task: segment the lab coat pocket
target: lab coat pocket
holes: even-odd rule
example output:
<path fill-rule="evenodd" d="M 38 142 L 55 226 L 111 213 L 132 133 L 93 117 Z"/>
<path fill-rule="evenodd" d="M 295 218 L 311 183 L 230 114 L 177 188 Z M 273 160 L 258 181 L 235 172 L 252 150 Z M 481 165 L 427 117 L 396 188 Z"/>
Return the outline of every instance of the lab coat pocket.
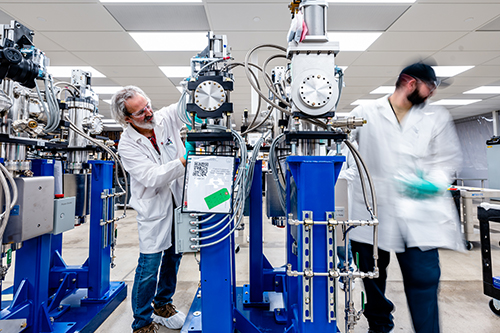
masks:
<path fill-rule="evenodd" d="M 157 196 L 151 198 L 145 199 L 138 199 L 137 202 L 140 209 L 136 209 L 138 212 L 139 217 L 140 215 L 141 220 L 157 220 L 165 217 L 167 213 L 167 205 L 160 199 L 160 195 L 155 195 Z"/>

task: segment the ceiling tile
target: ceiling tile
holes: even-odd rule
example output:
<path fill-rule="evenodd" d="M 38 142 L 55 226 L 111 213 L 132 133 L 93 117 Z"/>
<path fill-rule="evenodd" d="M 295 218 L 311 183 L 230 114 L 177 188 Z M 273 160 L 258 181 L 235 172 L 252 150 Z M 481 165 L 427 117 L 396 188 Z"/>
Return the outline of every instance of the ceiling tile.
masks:
<path fill-rule="evenodd" d="M 100 52 L 108 50 L 111 51 L 140 51 L 141 49 L 128 33 L 124 32 L 67 32 L 64 31 L 60 32 L 45 32 L 44 35 L 63 47 L 69 51 L 93 51 Z"/>
<path fill-rule="evenodd" d="M 239 31 L 284 31 L 286 33 L 291 21 L 291 16 L 286 4 L 260 3 L 255 3 L 234 4 L 212 4 L 207 7 L 207 13 L 211 26 L 214 31 L 224 30 Z M 228 15 L 227 12 L 238 13 L 237 15 Z"/>
<path fill-rule="evenodd" d="M 386 78 L 384 79 L 391 78 L 396 78 L 399 74 L 402 69 L 398 66 L 351 66 L 346 71 L 346 79 L 355 77 L 360 78 Z"/>
<path fill-rule="evenodd" d="M 171 82 L 169 81 L 167 77 L 157 78 L 136 78 L 132 77 L 124 78 L 117 77 L 114 81 L 123 86 L 130 85 L 135 85 L 140 87 L 161 86 L 166 86 L 164 87 L 172 86 Z"/>
<path fill-rule="evenodd" d="M 481 27 L 478 31 L 500 31 L 500 17 L 499 17 L 495 19 Z"/>
<path fill-rule="evenodd" d="M 32 6 L 21 3 L 15 4 L 2 4 L 0 8 L 14 17 L 18 18 L 21 23 L 37 31 L 119 31 L 123 30 L 120 26 L 103 7 L 100 3 L 49 3 L 39 4 Z"/>
<path fill-rule="evenodd" d="M 56 51 L 66 51 L 63 47 L 46 36 L 44 34 L 35 32 L 34 36 L 33 41 L 36 47 L 45 52 Z"/>
<path fill-rule="evenodd" d="M 190 59 L 195 56 L 196 56 L 197 52 L 185 51 L 174 51 L 170 52 L 164 51 L 148 51 L 150 52 L 145 52 L 152 61 L 158 66 L 190 66 Z"/>
<path fill-rule="evenodd" d="M 108 77 L 113 78 L 117 78 L 122 77 L 131 78 L 135 77 L 142 78 L 146 77 L 155 78 L 161 78 L 165 76 L 157 66 L 105 66 L 97 65 L 93 67 Z"/>
<path fill-rule="evenodd" d="M 73 52 L 73 54 L 87 63 L 91 63 L 95 65 L 112 66 L 136 66 L 155 65 L 155 63 L 149 58 L 145 52 L 138 51 L 134 52 L 116 51 L 118 52 L 109 51 L 105 52 Z"/>
<path fill-rule="evenodd" d="M 453 4 L 453 9 L 450 11 L 450 5 L 437 3 L 430 4 L 416 3 L 396 22 L 391 27 L 389 31 L 393 32 L 402 31 L 408 32 L 409 31 L 468 31 L 473 30 L 481 26 L 486 22 L 497 16 L 500 11 L 500 4 L 484 4 L 480 3 L 462 4 Z M 421 21 L 425 16 L 425 23 Z"/>
<path fill-rule="evenodd" d="M 438 51 L 467 34 L 462 32 L 394 32 L 388 31 L 380 36 L 369 48 L 370 51 L 413 51 L 417 52 Z"/>
<path fill-rule="evenodd" d="M 121 26 L 127 31 L 209 31 L 210 29 L 203 4 L 178 4 L 128 3 L 126 4 L 106 4 L 105 7 Z"/>
<path fill-rule="evenodd" d="M 458 75 L 461 77 L 490 77 L 499 78 L 500 76 L 500 66 L 490 66 L 480 65 L 482 66 L 477 66 L 471 69 L 460 74 Z"/>
<path fill-rule="evenodd" d="M 384 52 L 368 50 L 362 53 L 353 63 L 353 65 L 358 66 L 398 66 L 402 69 L 406 65 L 423 60 L 430 56 L 434 52 L 410 52 L 400 51 Z"/>
<path fill-rule="evenodd" d="M 49 58 L 51 67 L 52 66 L 61 66 L 82 65 L 88 65 L 88 63 L 79 58 L 73 54 L 69 52 L 65 51 L 46 51 L 45 53 L 48 58 Z"/>
<path fill-rule="evenodd" d="M 483 31 L 479 32 L 473 32 L 469 33 L 447 46 L 444 50 L 449 51 L 474 51 L 478 52 L 485 51 L 500 51 L 500 32 L 490 32 Z"/>
<path fill-rule="evenodd" d="M 330 31 L 385 31 L 409 8 L 409 4 L 341 4 L 335 3 L 329 5 L 328 11 L 327 30 Z"/>
<path fill-rule="evenodd" d="M 488 64 L 489 61 L 499 56 L 499 52 L 489 51 L 478 52 L 464 51 L 441 51 L 432 55 L 432 59 L 434 59 L 438 65 L 443 64 L 450 66 L 454 66 L 477 64 L 475 65 L 484 64 Z"/>
<path fill-rule="evenodd" d="M 11 21 L 15 19 L 10 15 L 0 10 L 0 24 L 10 24 Z M 0 5 L 0 8 L 2 8 L 2 5 Z"/>

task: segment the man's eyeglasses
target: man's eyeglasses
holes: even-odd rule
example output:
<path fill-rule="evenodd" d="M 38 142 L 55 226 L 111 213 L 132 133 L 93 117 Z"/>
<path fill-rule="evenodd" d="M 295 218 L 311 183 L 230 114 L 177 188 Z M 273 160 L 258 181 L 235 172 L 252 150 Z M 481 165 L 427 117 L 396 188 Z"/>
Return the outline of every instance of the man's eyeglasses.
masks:
<path fill-rule="evenodd" d="M 417 80 L 423 83 L 428 87 L 429 91 L 429 93 L 431 93 L 435 91 L 439 85 L 440 82 L 438 81 L 434 81 L 430 82 L 428 81 L 424 81 L 418 78 L 414 78 Z"/>
<path fill-rule="evenodd" d="M 133 113 L 130 113 L 130 116 L 139 117 L 143 115 L 146 110 L 150 110 L 151 112 L 151 109 L 152 111 L 151 106 L 149 102 L 144 108 Z"/>

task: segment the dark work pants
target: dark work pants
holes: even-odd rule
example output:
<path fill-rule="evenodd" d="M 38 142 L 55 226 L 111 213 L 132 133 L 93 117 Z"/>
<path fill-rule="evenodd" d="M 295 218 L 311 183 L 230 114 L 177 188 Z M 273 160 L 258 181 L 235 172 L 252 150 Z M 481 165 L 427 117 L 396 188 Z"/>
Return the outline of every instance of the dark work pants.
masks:
<path fill-rule="evenodd" d="M 418 248 L 407 248 L 404 252 L 396 254 L 402 272 L 405 292 L 411 316 L 414 329 L 416 333 L 439 333 L 438 295 L 437 295 L 440 276 L 439 256 L 437 249 L 423 251 Z M 378 267 L 380 272 L 379 279 L 363 279 L 367 300 L 364 314 L 368 321 L 370 329 L 379 332 L 389 333 L 394 327 L 392 312 L 394 308 L 393 303 L 385 297 L 387 274 L 387 270 L 390 260 L 390 253 L 379 249 Z M 352 252 L 354 257 L 359 253 L 359 269 L 364 272 L 373 271 L 374 264 L 373 255 L 373 245 L 361 243 L 351 240 Z"/>

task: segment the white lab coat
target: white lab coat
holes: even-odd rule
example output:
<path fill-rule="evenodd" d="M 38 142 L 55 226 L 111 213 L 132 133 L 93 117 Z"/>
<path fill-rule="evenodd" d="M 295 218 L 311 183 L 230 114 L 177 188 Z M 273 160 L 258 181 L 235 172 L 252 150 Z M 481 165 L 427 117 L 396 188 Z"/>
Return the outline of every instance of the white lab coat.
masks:
<path fill-rule="evenodd" d="M 451 184 L 451 177 L 461 164 L 461 151 L 455 129 L 449 112 L 442 107 L 426 105 L 422 107 L 413 107 L 399 124 L 386 96 L 369 105 L 360 105 L 352 111 L 350 116 L 361 117 L 367 120 L 367 124 L 353 131 L 354 141 L 358 142 L 360 154 L 365 160 L 374 182 L 377 200 L 379 225 L 378 242 L 379 248 L 388 251 L 404 252 L 405 247 L 418 247 L 424 251 L 435 248 L 445 248 L 460 250 L 464 248 L 458 215 L 450 194 L 446 191 L 440 195 L 427 199 L 413 199 L 401 194 L 401 183 L 396 180 L 397 175 L 424 173 L 425 180 L 442 184 Z M 359 177 L 353 184 L 351 219 L 370 219 L 363 198 Z M 351 239 L 359 242 L 372 244 L 373 227 L 357 227 L 350 232 Z"/>
<path fill-rule="evenodd" d="M 156 151 L 149 139 L 138 133 L 130 124 L 123 132 L 120 139 L 118 150 L 125 169 L 130 175 L 130 189 L 131 195 L 130 204 L 137 212 L 137 216 L 140 252 L 146 254 L 160 252 L 169 248 L 172 243 L 171 234 L 173 219 L 173 205 L 172 198 L 173 196 L 178 207 L 182 200 L 182 188 L 185 168 L 179 159 L 185 152 L 185 146 L 181 140 L 179 132 L 183 124 L 176 114 L 176 103 L 157 111 L 154 115 L 157 124 L 154 129 L 158 146 L 161 154 Z"/>

